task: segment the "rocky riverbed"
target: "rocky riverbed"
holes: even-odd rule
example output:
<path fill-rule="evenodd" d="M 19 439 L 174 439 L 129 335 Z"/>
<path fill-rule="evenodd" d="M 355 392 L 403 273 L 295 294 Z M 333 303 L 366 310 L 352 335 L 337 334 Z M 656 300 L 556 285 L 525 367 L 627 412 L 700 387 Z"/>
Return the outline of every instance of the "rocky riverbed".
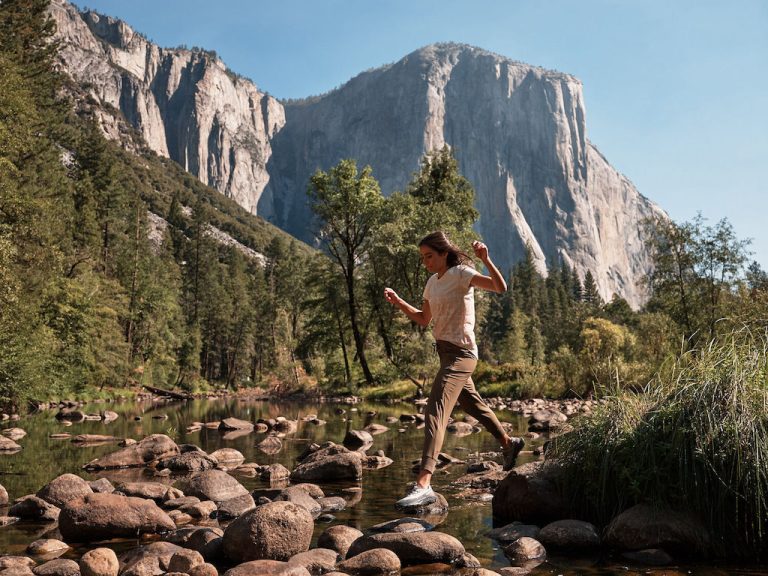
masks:
<path fill-rule="evenodd" d="M 531 572 L 568 572 L 582 565 L 604 563 L 608 554 L 639 566 L 670 564 L 678 551 L 706 540 L 707 534 L 683 516 L 661 518 L 654 510 L 633 510 L 605 531 L 568 516 L 568 506 L 557 498 L 556 470 L 542 458 L 547 438 L 569 428 L 569 418 L 594 406 L 588 402 L 490 402 L 512 433 L 526 438 L 518 469 L 504 473 L 493 439 L 460 413 L 450 427 L 440 468 L 433 481 L 439 500 L 426 508 L 396 511 L 393 504 L 409 480 L 420 449 L 422 419 L 420 405 L 364 406 L 350 398 L 343 402 L 300 407 L 242 400 L 217 401 L 202 411 L 191 410 L 191 403 L 93 410 L 94 406 L 65 405 L 28 419 L 7 422 L 0 459 L 6 487 L 0 490 L 0 545 L 5 544 L 0 563 L 0 576 L 77 574 L 145 576 L 168 573 L 198 576 L 261 574 L 521 574 Z M 59 471 L 33 487 L 10 474 L 15 459 L 32 451 L 34 461 L 49 463 L 76 453 L 66 472 L 50 464 L 43 469 Z M 28 428 L 45 434 L 46 452 L 30 442 L 23 425 L 27 421 L 45 425 Z"/>

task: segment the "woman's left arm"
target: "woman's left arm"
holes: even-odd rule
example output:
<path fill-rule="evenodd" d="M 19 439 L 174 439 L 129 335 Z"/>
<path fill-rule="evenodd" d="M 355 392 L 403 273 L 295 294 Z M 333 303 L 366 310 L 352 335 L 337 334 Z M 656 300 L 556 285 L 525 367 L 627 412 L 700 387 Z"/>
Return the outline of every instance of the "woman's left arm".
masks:
<path fill-rule="evenodd" d="M 480 274 L 475 275 L 471 280 L 470 285 L 476 288 L 501 293 L 506 291 L 507 285 L 503 277 L 498 269 L 489 256 L 487 246 L 483 243 L 475 240 L 472 245 L 475 255 L 481 260 L 488 270 L 490 275 L 488 276 Z"/>

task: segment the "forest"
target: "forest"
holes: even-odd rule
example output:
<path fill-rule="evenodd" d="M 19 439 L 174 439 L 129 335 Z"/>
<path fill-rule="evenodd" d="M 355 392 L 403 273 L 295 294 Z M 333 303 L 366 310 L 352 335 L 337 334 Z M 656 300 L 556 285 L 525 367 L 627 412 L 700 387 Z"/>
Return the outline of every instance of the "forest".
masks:
<path fill-rule="evenodd" d="M 437 367 L 430 332 L 411 323 L 382 299 L 387 285 L 418 306 L 427 276 L 419 261 L 417 241 L 439 228 L 468 250 L 477 218 L 472 185 L 460 174 L 454 152 L 447 148 L 427 153 L 406 189 L 384 197 L 370 167 L 358 167 L 354 159 L 343 160 L 326 172 L 318 171 L 306 185 L 318 232 L 315 248 L 301 243 L 245 210 L 139 143 L 133 152 L 105 139 L 87 99 L 56 69 L 56 48 L 44 0 L 10 0 L 0 4 L 0 404 L 20 409 L 30 401 L 112 393 L 147 385 L 191 391 L 261 387 L 273 393 L 358 394 L 371 397 L 406 397 L 423 393 Z M 654 271 L 645 281 L 649 299 L 641 310 L 633 310 L 619 295 L 603 302 L 590 271 L 575 271 L 562 262 L 549 262 L 547 271 L 537 269 L 530 251 L 506 274 L 510 289 L 502 295 L 477 294 L 480 361 L 475 381 L 483 394 L 510 397 L 588 397 L 615 387 L 642 390 L 663 367 L 689 351 L 746 327 L 765 327 L 768 309 L 768 276 L 756 262 L 750 262 L 749 241 L 738 239 L 727 220 L 712 224 L 701 217 L 685 223 L 661 220 L 644 223 Z"/>

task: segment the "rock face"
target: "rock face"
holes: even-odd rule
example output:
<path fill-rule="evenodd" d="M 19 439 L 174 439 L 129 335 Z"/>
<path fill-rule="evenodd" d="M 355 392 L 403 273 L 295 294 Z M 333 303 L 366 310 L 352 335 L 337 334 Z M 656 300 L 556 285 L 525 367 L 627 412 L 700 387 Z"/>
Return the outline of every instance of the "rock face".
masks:
<path fill-rule="evenodd" d="M 424 153 L 447 144 L 458 150 L 460 169 L 477 190 L 476 206 L 482 215 L 477 225 L 503 271 L 522 258 L 528 243 L 539 266 L 564 261 L 583 274 L 590 269 L 604 299 L 616 292 L 636 306 L 645 298 L 636 281 L 649 271 L 649 260 L 641 238 L 640 221 L 662 211 L 638 193 L 630 181 L 613 169 L 588 139 L 582 85 L 576 77 L 527 65 L 474 47 L 439 43 L 413 52 L 396 63 L 363 73 L 324 96 L 282 104 L 230 71 L 213 53 L 156 47 L 123 22 L 91 12 L 81 14 L 64 0 L 53 0 L 51 11 L 57 23 L 64 68 L 98 104 L 103 130 L 118 139 L 118 122 L 109 107 L 119 110 L 155 151 L 175 160 L 203 181 L 302 240 L 313 239 L 305 193 L 309 177 L 318 168 L 326 170 L 343 158 L 356 158 L 360 166 L 370 163 L 385 195 L 405 188 Z"/>

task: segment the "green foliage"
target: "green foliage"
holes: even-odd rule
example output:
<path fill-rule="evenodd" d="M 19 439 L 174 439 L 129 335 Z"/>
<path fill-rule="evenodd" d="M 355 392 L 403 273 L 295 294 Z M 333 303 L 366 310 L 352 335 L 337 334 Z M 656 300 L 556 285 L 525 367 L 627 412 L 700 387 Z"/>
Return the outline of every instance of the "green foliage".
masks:
<path fill-rule="evenodd" d="M 765 410 L 768 400 L 768 332 L 753 333 L 745 329 L 731 333 L 701 349 L 689 351 L 656 378 L 643 393 L 615 390 L 598 409 L 574 422 L 574 430 L 554 440 L 551 455 L 563 465 L 565 473 L 562 487 L 581 516 L 604 524 L 614 515 L 636 503 L 647 502 L 693 513 L 707 524 L 716 550 L 723 555 L 762 556 L 768 547 L 766 492 L 768 488 L 768 427 Z"/>

